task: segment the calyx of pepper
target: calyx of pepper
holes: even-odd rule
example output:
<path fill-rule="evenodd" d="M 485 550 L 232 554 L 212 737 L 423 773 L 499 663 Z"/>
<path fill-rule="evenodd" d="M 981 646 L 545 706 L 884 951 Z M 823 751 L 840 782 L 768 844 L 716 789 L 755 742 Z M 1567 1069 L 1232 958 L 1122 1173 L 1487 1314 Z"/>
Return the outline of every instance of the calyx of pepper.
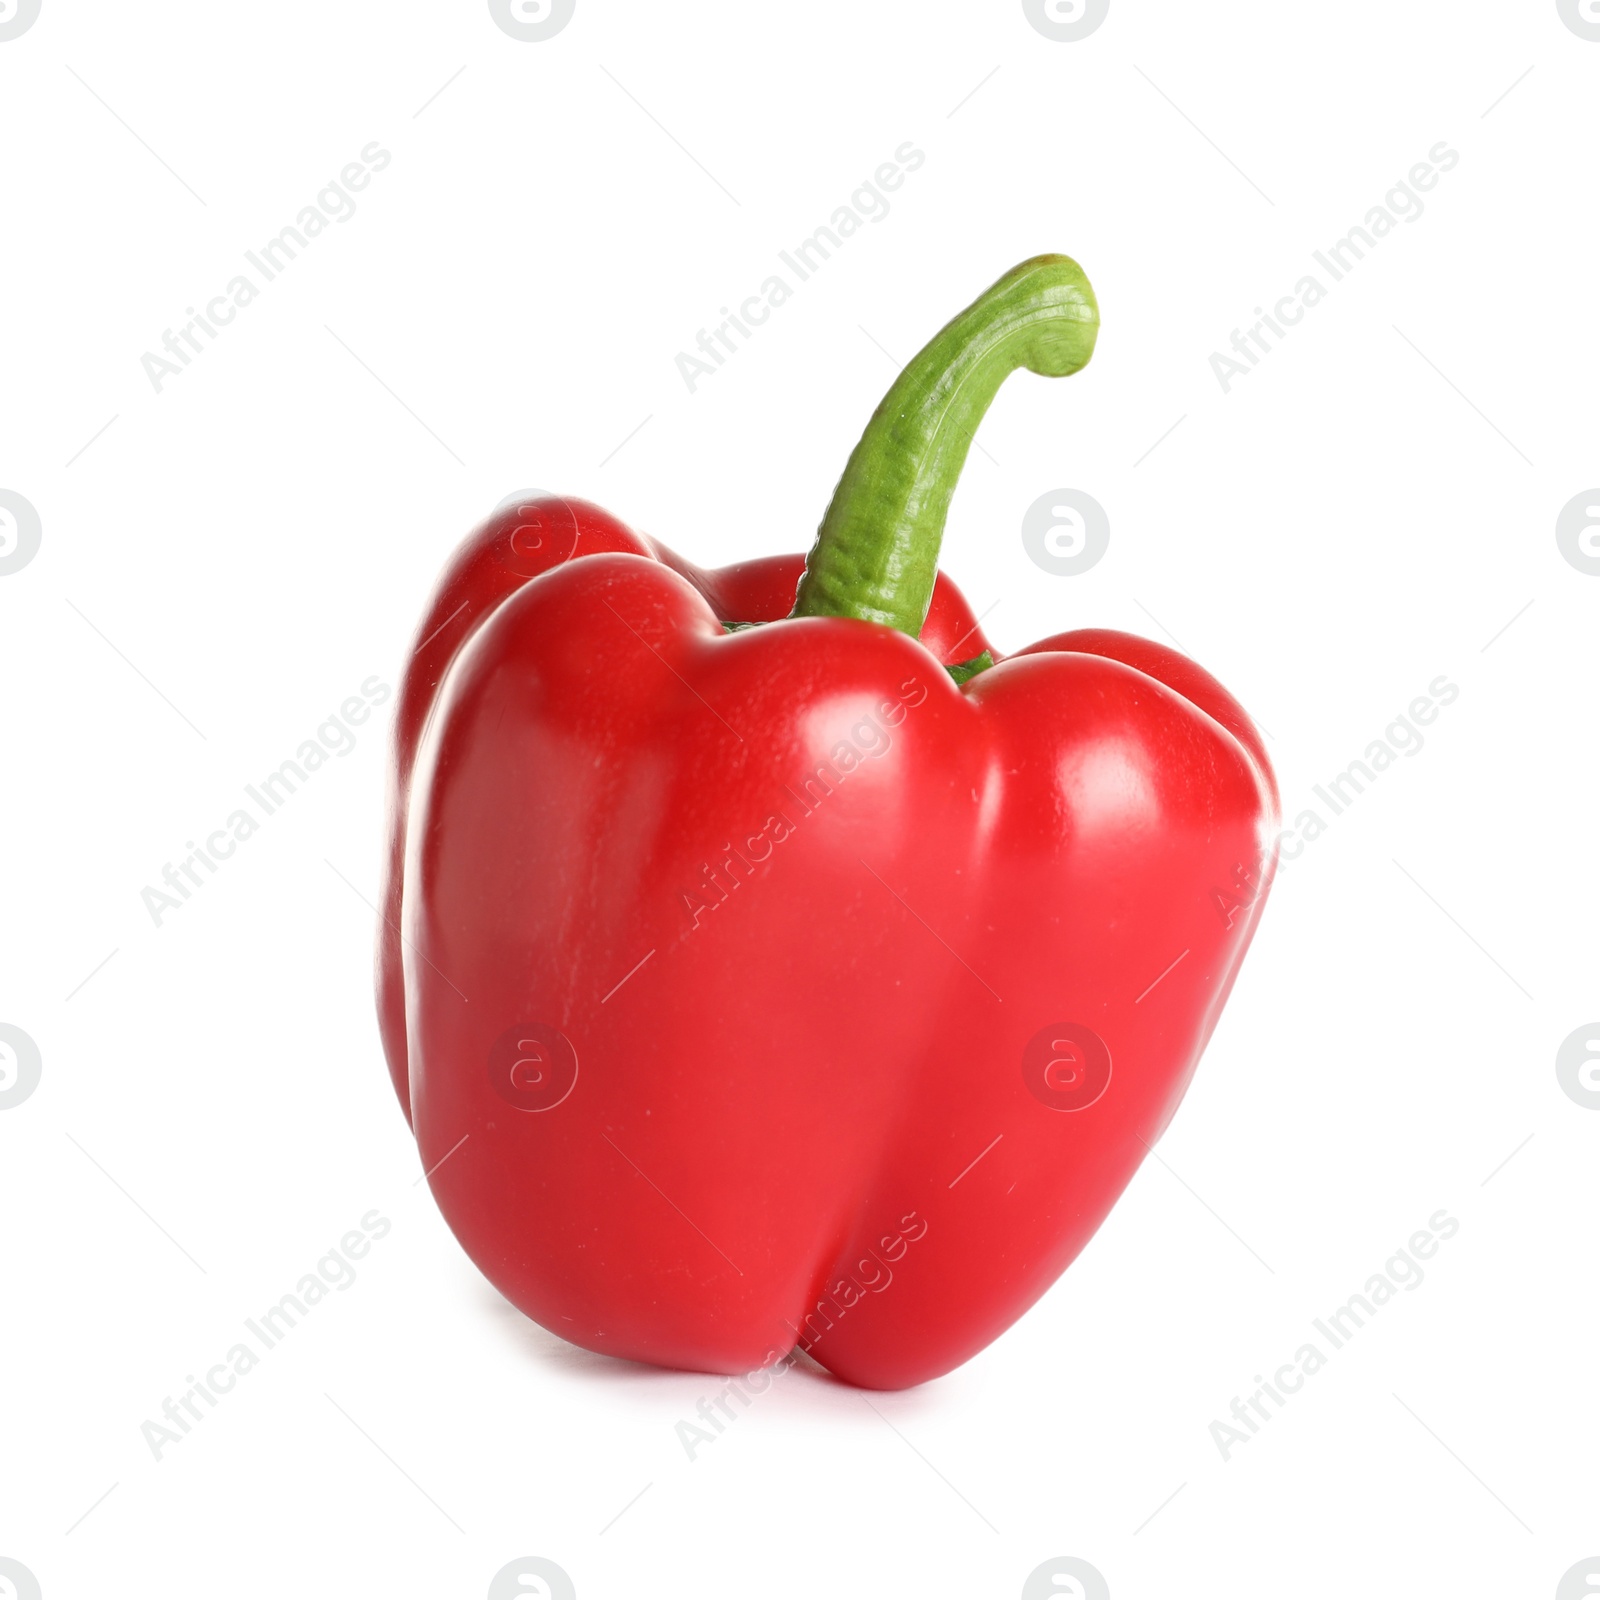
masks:
<path fill-rule="evenodd" d="M 1088 364 L 1098 333 L 1098 307 L 1083 269 L 1064 255 L 1041 255 L 1014 267 L 946 325 L 904 368 L 876 409 L 844 469 L 807 559 L 790 616 L 841 616 L 873 621 L 918 637 L 931 602 L 949 504 L 975 431 L 1004 379 L 1020 367 L 1045 376 L 1069 376 Z M 948 669 L 958 685 L 994 663 L 987 653 Z"/>

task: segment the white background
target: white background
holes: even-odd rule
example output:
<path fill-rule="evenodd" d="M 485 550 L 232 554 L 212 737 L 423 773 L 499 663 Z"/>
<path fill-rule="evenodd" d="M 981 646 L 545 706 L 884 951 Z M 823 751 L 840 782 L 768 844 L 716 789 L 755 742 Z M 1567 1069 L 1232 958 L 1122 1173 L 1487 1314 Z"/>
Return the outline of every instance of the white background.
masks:
<path fill-rule="evenodd" d="M 1564 1572 L 1600 1551 L 1595 1328 L 1600 1115 L 1561 1092 L 1558 1044 L 1596 1016 L 1594 635 L 1600 583 L 1557 551 L 1558 511 L 1597 481 L 1594 148 L 1600 52 L 1554 5 L 1114 4 L 1091 38 L 1052 43 L 1014 3 L 678 7 L 585 0 L 557 38 L 517 43 L 482 5 L 44 5 L 36 25 L 0 48 L 0 483 L 38 508 L 41 552 L 0 584 L 4 746 L 0 1018 L 38 1042 L 41 1085 L 0 1119 L 0 1555 L 26 1564 L 45 1595 L 480 1595 L 513 1557 L 558 1561 L 582 1596 L 1014 1596 L 1048 1557 L 1091 1561 L 1116 1596 L 1554 1595 Z M 798 1370 L 690 1462 L 673 1429 L 717 1383 L 590 1358 L 524 1321 L 479 1278 L 434 1211 L 378 1051 L 369 976 L 386 728 L 379 717 L 158 930 L 139 896 L 373 673 L 392 684 L 433 576 L 456 541 L 506 493 L 531 484 L 591 498 L 705 565 L 805 546 L 863 421 L 902 360 L 1004 268 L 1043 249 L 1072 253 L 1095 283 L 1104 325 L 1093 366 L 1069 382 L 1013 379 L 988 417 L 955 501 L 943 560 L 1003 649 L 1070 626 L 1107 625 L 1182 641 L 1268 728 L 1289 823 L 1441 673 L 1461 688 L 1425 738 L 1287 867 L 1184 1110 L 1088 1250 L 1040 1305 L 964 1369 L 919 1391 L 870 1398 Z M 139 1431 L 373 1207 L 393 1222 L 351 1288 L 330 1298 L 159 1463 Z M 907 139 L 926 165 L 693 396 L 673 362 Z M 394 159 L 327 231 L 159 395 L 139 363 L 373 139 Z M 1460 1232 L 1258 1435 L 1224 1461 L 1208 1430 L 1442 1207 Z M 1460 164 L 1228 395 L 1207 363 L 1443 139 Z M 1083 577 L 1047 577 L 1022 550 L 1022 513 L 1061 486 L 1092 494 L 1110 515 L 1110 553 Z"/>

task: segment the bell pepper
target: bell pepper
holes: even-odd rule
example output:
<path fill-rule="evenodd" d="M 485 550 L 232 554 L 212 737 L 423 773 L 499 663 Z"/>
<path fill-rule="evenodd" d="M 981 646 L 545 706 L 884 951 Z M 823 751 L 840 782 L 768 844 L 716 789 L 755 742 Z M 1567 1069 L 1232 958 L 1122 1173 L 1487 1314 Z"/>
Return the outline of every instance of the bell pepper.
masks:
<path fill-rule="evenodd" d="M 895 380 L 852 453 L 810 550 L 705 571 L 583 500 L 545 496 L 506 507 L 470 534 L 446 567 L 417 632 L 395 712 L 377 983 L 383 1045 L 439 1208 L 469 1256 L 511 1303 L 568 1342 L 645 1363 L 730 1374 L 751 1373 L 799 1349 L 852 1385 L 899 1389 L 951 1371 L 1013 1324 L 1081 1252 L 1175 1112 L 1238 972 L 1275 865 L 1276 786 L 1258 730 L 1219 682 L 1171 648 L 1116 631 L 1080 628 L 1002 655 L 937 563 L 947 508 L 975 428 L 1008 373 L 1068 376 L 1089 362 L 1099 325 L 1095 296 L 1076 262 L 1043 255 L 1011 270 L 936 335 Z"/>

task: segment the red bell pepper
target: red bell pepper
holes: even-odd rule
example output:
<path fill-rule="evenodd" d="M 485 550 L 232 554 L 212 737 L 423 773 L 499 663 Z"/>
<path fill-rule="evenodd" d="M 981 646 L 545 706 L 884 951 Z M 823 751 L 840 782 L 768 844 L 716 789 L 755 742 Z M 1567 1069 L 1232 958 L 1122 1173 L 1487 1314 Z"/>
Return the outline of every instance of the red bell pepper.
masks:
<path fill-rule="evenodd" d="M 1257 729 L 1213 677 L 1165 646 L 1103 629 L 1062 633 L 1003 658 L 936 563 L 948 502 L 975 426 L 1009 371 L 1070 375 L 1091 357 L 1099 316 L 1085 275 L 1066 257 L 1039 257 L 1011 271 L 935 337 L 893 384 L 851 457 L 811 551 L 705 572 L 584 501 L 545 497 L 495 514 L 456 551 L 421 622 L 396 713 L 377 992 L 385 1049 L 439 1207 L 473 1261 L 527 1316 L 585 1348 L 666 1366 L 740 1374 L 800 1347 L 849 1383 L 893 1389 L 944 1374 L 1000 1335 L 1081 1251 L 1175 1112 L 1239 969 L 1275 862 L 1276 787 Z"/>

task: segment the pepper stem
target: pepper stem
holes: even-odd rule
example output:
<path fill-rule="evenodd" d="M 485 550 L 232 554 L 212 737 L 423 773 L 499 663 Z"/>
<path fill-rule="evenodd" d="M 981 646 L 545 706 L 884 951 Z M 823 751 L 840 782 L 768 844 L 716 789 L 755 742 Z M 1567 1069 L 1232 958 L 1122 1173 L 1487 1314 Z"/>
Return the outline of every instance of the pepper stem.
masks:
<path fill-rule="evenodd" d="M 1043 254 L 1014 267 L 944 327 L 903 370 L 881 401 L 847 463 L 807 558 L 791 616 L 845 616 L 876 622 L 918 636 L 931 601 L 949 504 L 974 433 L 1002 383 L 1019 366 L 1049 377 L 1077 373 L 1093 355 L 1099 314 L 1092 290 L 1080 266 L 1065 256 Z"/>

